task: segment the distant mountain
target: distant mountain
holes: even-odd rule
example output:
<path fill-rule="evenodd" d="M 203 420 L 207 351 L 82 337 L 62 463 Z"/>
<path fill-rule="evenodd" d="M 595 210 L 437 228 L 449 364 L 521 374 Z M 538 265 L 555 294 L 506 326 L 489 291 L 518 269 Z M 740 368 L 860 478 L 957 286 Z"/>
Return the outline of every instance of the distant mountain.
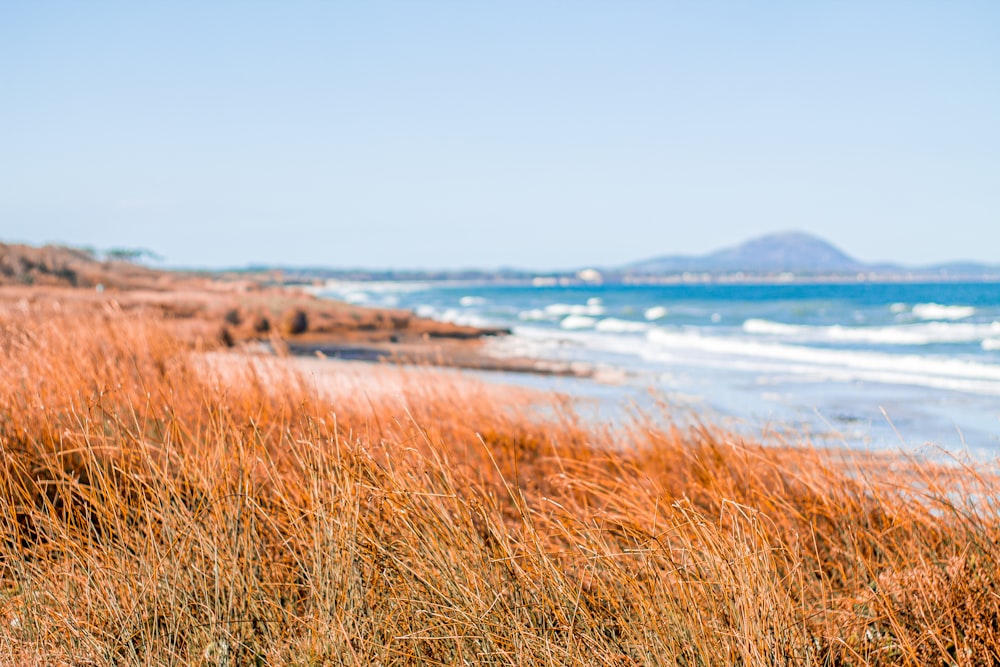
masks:
<path fill-rule="evenodd" d="M 503 283 L 576 284 L 598 281 L 613 283 L 623 281 L 651 282 L 672 281 L 687 273 L 698 274 L 698 279 L 713 280 L 717 276 L 732 280 L 740 280 L 732 274 L 741 274 L 748 280 L 785 280 L 792 277 L 805 279 L 846 278 L 854 279 L 860 273 L 871 279 L 914 281 L 957 280 L 1000 280 L 1000 266 L 969 262 L 953 262 L 921 267 L 915 267 L 889 263 L 865 263 L 854 258 L 825 240 L 800 231 L 787 231 L 755 238 L 738 245 L 703 255 L 667 255 L 619 266 L 580 267 L 573 270 L 530 270 L 506 268 L 493 269 L 437 270 L 372 269 L 335 267 L 304 267 L 263 265 L 233 270 L 238 273 L 255 274 L 278 271 L 285 283 L 312 283 L 319 280 L 384 281 L 469 281 Z"/>
<path fill-rule="evenodd" d="M 791 231 L 772 234 L 756 238 L 739 245 L 700 256 L 674 255 L 662 256 L 637 262 L 619 268 L 619 272 L 628 275 L 666 275 L 684 273 L 743 273 L 761 275 L 791 273 L 810 275 L 842 275 L 862 272 L 889 275 L 928 276 L 958 275 L 971 277 L 1000 276 L 1000 267 L 974 263 L 955 263 L 916 268 L 910 268 L 888 263 L 870 264 L 857 260 L 823 239 L 803 232 Z"/>
<path fill-rule="evenodd" d="M 642 261 L 622 267 L 630 272 L 646 274 L 663 274 L 685 272 L 737 272 L 760 273 L 800 272 L 819 273 L 840 273 L 855 272 L 866 269 L 865 265 L 824 240 L 802 232 L 781 232 L 753 239 L 734 247 L 726 248 L 703 256 L 663 256 Z"/>

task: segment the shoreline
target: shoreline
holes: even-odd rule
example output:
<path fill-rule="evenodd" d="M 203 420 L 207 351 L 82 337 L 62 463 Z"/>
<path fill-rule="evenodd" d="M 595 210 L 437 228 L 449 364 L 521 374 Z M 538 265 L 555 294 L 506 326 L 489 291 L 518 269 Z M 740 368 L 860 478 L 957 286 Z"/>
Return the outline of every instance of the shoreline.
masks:
<path fill-rule="evenodd" d="M 35 307 L 55 313 L 124 312 L 135 313 L 155 312 L 166 319 L 182 338 L 201 348 L 265 345 L 276 353 L 380 362 L 582 377 L 589 373 L 582 366 L 523 357 L 502 357 L 483 351 L 482 340 L 510 334 L 508 329 L 465 326 L 421 317 L 407 310 L 356 305 L 317 296 L 308 284 L 285 284 L 281 275 L 273 273 L 206 273 L 162 270 L 120 261 L 99 261 L 82 251 L 54 246 L 39 248 L 14 244 L 0 244 L 0 262 L 11 275 L 0 272 L 0 308 L 19 313 Z M 19 274 L 12 267 L 30 267 Z"/>
<path fill-rule="evenodd" d="M 597 373 L 589 364 L 523 357 L 504 357 L 491 354 L 484 350 L 483 341 L 432 340 L 423 342 L 393 343 L 351 343 L 331 339 L 324 341 L 303 342 L 295 340 L 285 341 L 288 353 L 297 357 L 315 357 L 373 363 L 388 363 L 406 366 L 427 366 L 489 372 L 530 374 L 534 375 L 594 379 Z"/>
<path fill-rule="evenodd" d="M 407 310 L 354 305 L 317 296 L 299 287 L 270 286 L 244 279 L 236 280 L 145 270 L 140 281 L 129 284 L 127 272 L 118 287 L 102 289 L 61 285 L 0 286 L 0 308 L 16 311 L 33 306 L 52 312 L 153 312 L 164 318 L 179 336 L 200 349 L 228 348 L 251 349 L 258 345 L 278 355 L 356 360 L 368 363 L 464 369 L 475 372 L 506 374 L 520 386 L 550 386 L 544 378 L 594 382 L 595 388 L 576 385 L 584 397 L 598 396 L 604 403 L 653 404 L 645 396 L 659 386 L 661 398 L 677 394 L 681 410 L 726 426 L 754 438 L 778 425 L 780 430 L 864 450 L 894 448 L 894 425 L 875 415 L 849 413 L 845 422 L 839 413 L 803 412 L 801 406 L 771 408 L 764 398 L 745 410 L 734 404 L 736 393 L 711 389 L 660 386 L 653 377 L 647 378 L 628 368 L 602 364 L 599 360 L 535 356 L 518 345 L 507 329 L 482 329 L 420 317 Z M 935 412 L 920 415 L 934 421 L 935 430 L 927 433 L 901 424 L 908 438 L 904 448 L 922 450 L 927 439 L 944 444 L 944 451 L 958 451 L 950 433 Z M 980 459 L 991 458 L 987 439 L 972 440 Z M 897 392 L 901 400 L 913 392 L 904 388 Z M 894 419 L 900 414 L 890 407 L 889 413 Z M 539 378 L 538 383 L 518 376 Z"/>

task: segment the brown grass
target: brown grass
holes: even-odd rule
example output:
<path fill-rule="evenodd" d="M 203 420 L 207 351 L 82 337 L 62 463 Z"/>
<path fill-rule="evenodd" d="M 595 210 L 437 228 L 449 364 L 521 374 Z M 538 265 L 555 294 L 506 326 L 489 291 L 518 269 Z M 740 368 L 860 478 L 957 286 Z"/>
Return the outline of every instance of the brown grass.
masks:
<path fill-rule="evenodd" d="M 113 312 L 61 315 L 29 308 L 0 318 L 0 664 L 145 664 L 864 665 L 987 665 L 1000 663 L 1000 539 L 994 479 L 969 467 L 868 460 L 855 467 L 806 448 L 763 447 L 709 427 L 681 430 L 638 419 L 632 428 L 609 430 L 585 424 L 557 403 L 537 413 L 484 387 L 422 372 L 400 386 L 401 394 L 328 396 L 293 371 L 240 362 L 222 375 L 160 315 Z"/>

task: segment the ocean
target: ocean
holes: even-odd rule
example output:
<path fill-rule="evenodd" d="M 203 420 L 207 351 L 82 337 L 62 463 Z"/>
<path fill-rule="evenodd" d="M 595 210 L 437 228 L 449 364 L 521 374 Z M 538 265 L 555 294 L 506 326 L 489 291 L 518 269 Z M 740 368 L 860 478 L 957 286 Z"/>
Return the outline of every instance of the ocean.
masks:
<path fill-rule="evenodd" d="M 626 409 L 648 410 L 665 402 L 673 419 L 714 422 L 750 436 L 806 433 L 815 444 L 871 449 L 909 449 L 992 458 L 1000 454 L 1000 283 L 979 283 L 720 284 L 622 285 L 511 285 L 482 283 L 330 282 L 320 293 L 328 297 L 366 305 L 408 308 L 419 315 L 466 324 L 510 327 L 514 335 L 489 342 L 495 354 L 558 360 L 594 370 L 596 380 L 521 377 L 504 379 L 575 394 L 612 419 Z"/>

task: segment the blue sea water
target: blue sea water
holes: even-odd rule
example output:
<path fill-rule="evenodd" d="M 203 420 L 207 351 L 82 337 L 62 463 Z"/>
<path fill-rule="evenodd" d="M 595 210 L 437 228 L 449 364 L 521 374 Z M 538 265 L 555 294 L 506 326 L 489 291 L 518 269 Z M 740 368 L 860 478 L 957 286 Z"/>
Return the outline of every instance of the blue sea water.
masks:
<path fill-rule="evenodd" d="M 931 442 L 935 448 L 993 458 L 1000 454 L 1000 283 L 979 283 L 722 284 L 620 285 L 514 285 L 458 283 L 331 283 L 321 292 L 326 296 L 362 304 L 408 308 L 420 315 L 461 323 L 510 327 L 515 335 L 491 342 L 495 354 L 559 360 L 596 370 L 597 382 L 526 378 L 519 381 L 552 387 L 595 399 L 604 406 L 634 401 L 647 406 L 659 395 L 679 414 L 695 415 L 755 435 L 764 430 L 808 431 L 816 441 L 865 448 L 915 448 Z"/>

